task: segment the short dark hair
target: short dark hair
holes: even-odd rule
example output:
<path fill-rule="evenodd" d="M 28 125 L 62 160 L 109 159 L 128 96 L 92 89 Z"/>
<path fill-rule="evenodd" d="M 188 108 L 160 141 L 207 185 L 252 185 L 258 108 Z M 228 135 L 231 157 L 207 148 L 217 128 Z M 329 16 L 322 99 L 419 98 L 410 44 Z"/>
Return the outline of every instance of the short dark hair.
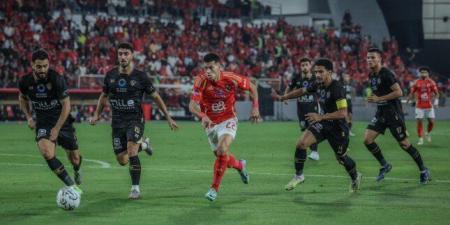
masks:
<path fill-rule="evenodd" d="M 368 49 L 369 54 L 370 53 L 374 53 L 372 52 L 378 53 L 381 57 L 383 52 L 378 48 L 376 47 L 372 47 Z"/>
<path fill-rule="evenodd" d="M 419 72 L 423 71 L 427 71 L 428 73 L 432 73 L 431 72 L 430 68 L 426 66 L 421 66 L 423 67 L 419 67 L 418 70 Z"/>
<path fill-rule="evenodd" d="M 219 62 L 220 60 L 220 58 L 218 54 L 214 53 L 209 53 L 207 54 L 203 57 L 203 61 L 207 63 L 212 62 Z"/>
<path fill-rule="evenodd" d="M 134 48 L 132 44 L 127 42 L 122 42 L 117 46 L 117 50 L 120 49 L 125 49 L 129 50 L 133 53 L 134 52 Z"/>
<path fill-rule="evenodd" d="M 49 59 L 49 55 L 48 55 L 47 51 L 46 51 L 43 49 L 39 49 L 35 51 L 32 54 L 32 62 L 35 62 L 37 60 L 42 60 Z"/>
<path fill-rule="evenodd" d="M 320 58 L 316 60 L 314 65 L 317 66 L 321 66 L 326 67 L 324 68 L 330 71 L 333 71 L 333 65 L 332 61 L 326 58 Z"/>
<path fill-rule="evenodd" d="M 307 62 L 311 63 L 311 59 L 306 57 L 304 57 L 300 59 L 300 63 Z"/>

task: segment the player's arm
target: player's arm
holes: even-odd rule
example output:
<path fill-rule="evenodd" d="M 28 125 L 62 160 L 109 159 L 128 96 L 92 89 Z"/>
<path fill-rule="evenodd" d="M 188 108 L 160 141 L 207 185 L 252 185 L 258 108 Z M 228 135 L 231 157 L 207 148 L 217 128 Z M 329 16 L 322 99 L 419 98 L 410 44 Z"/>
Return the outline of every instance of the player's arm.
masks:
<path fill-rule="evenodd" d="M 69 96 L 67 96 L 64 98 L 59 100 L 62 105 L 61 113 L 55 125 L 51 130 L 50 140 L 52 141 L 56 141 L 57 138 L 60 130 L 64 124 L 68 117 L 70 113 L 71 109 L 70 100 Z"/>
<path fill-rule="evenodd" d="M 30 129 L 34 129 L 35 127 L 35 123 L 32 117 L 29 101 L 28 97 L 20 92 L 19 93 L 19 106 L 25 115 L 26 116 L 28 125 Z"/>
<path fill-rule="evenodd" d="M 249 90 L 251 98 L 252 98 L 252 107 L 250 119 L 251 122 L 258 122 L 260 118 L 259 105 L 259 99 L 257 90 L 257 86 L 253 84 L 250 81 L 250 86 Z"/>
<path fill-rule="evenodd" d="M 414 96 L 417 89 L 416 88 L 416 83 L 414 83 L 410 90 L 410 92 L 407 97 L 407 105 L 410 101 L 411 103 L 414 99 Z"/>
<path fill-rule="evenodd" d="M 151 95 L 151 96 L 153 100 L 157 105 L 160 110 L 162 111 L 166 118 L 168 122 L 171 129 L 174 130 L 178 129 L 178 127 L 176 123 L 172 118 L 170 115 L 164 102 L 158 93 L 159 92 L 154 91 Z"/>
<path fill-rule="evenodd" d="M 106 93 L 102 92 L 98 99 L 96 109 L 93 116 L 89 121 L 91 125 L 95 125 L 98 120 L 99 120 L 100 116 L 103 111 L 104 107 L 107 103 L 108 99 L 108 95 Z"/>
<path fill-rule="evenodd" d="M 272 94 L 271 94 L 274 99 L 278 101 L 284 101 L 290 99 L 297 98 L 304 95 L 308 92 L 306 89 L 307 88 L 300 88 L 291 91 L 283 95 L 279 95 L 274 91 L 272 91 Z"/>
<path fill-rule="evenodd" d="M 437 107 L 439 104 L 439 91 L 436 84 L 433 81 L 433 105 Z"/>
<path fill-rule="evenodd" d="M 383 101 L 387 101 L 399 98 L 403 96 L 403 93 L 401 88 L 399 84 L 397 83 L 396 83 L 389 87 L 392 91 L 389 94 L 382 96 L 371 95 L 366 99 L 370 102 L 374 102 L 374 103 Z"/>
<path fill-rule="evenodd" d="M 201 120 L 201 123 L 204 128 L 210 128 L 213 124 L 213 123 L 206 114 L 201 111 L 200 102 L 195 99 L 195 97 L 191 97 L 191 99 L 189 105 L 189 109 L 192 114 L 197 117 Z"/>

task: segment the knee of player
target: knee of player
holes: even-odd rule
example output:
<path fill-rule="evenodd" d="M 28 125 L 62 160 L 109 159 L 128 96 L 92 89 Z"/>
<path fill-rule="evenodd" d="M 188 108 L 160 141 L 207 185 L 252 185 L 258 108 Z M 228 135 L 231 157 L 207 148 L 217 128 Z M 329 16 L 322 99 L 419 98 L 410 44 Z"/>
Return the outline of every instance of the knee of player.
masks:
<path fill-rule="evenodd" d="M 126 166 L 128 164 L 128 160 L 124 159 L 117 159 L 117 160 L 119 164 L 119 165 L 124 166 Z"/>
<path fill-rule="evenodd" d="M 339 164 L 344 165 L 345 163 L 345 156 L 342 156 L 336 155 L 336 158 Z"/>
<path fill-rule="evenodd" d="M 364 141 L 364 145 L 369 145 L 375 142 L 371 139 L 366 137 L 365 136 L 363 143 Z"/>
<path fill-rule="evenodd" d="M 54 152 L 48 149 L 41 149 L 41 153 L 43 157 L 47 160 L 54 158 L 55 156 Z"/>
<path fill-rule="evenodd" d="M 220 145 L 216 148 L 215 152 L 216 156 L 219 155 L 225 155 L 228 151 L 228 147 L 223 145 Z"/>
<path fill-rule="evenodd" d="M 407 139 L 404 140 L 400 142 L 399 143 L 400 147 L 404 150 L 407 150 L 411 145 Z"/>
<path fill-rule="evenodd" d="M 302 140 L 303 141 L 298 142 L 296 147 L 299 149 L 307 149 L 309 146 L 306 142 Z"/>

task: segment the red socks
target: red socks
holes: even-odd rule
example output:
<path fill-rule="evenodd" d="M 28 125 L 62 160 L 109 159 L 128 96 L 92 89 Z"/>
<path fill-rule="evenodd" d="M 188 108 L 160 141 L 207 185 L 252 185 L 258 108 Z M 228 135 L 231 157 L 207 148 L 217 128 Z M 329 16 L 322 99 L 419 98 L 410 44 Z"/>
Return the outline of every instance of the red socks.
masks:
<path fill-rule="evenodd" d="M 226 168 L 227 170 L 228 159 L 227 155 L 218 155 L 215 162 L 214 166 L 213 179 L 211 187 L 215 189 L 217 191 L 219 191 L 219 187 L 224 174 L 225 174 Z"/>
<path fill-rule="evenodd" d="M 234 155 L 230 153 L 226 154 L 228 155 L 217 155 L 216 158 L 214 166 L 213 179 L 211 187 L 215 189 L 217 191 L 219 191 L 220 184 L 223 177 L 227 168 L 233 168 L 238 170 L 242 170 L 242 165 L 240 161 L 235 159 Z"/>
<path fill-rule="evenodd" d="M 228 168 L 233 168 L 240 171 L 242 170 L 242 165 L 240 161 L 235 159 L 234 155 L 230 153 L 228 153 L 228 165 L 227 163 Z"/>
<path fill-rule="evenodd" d="M 421 121 L 417 121 L 417 132 L 420 139 L 423 135 L 423 122 Z"/>
<path fill-rule="evenodd" d="M 427 131 L 429 134 L 432 130 L 434 126 L 434 121 L 430 121 L 429 119 L 428 124 Z"/>

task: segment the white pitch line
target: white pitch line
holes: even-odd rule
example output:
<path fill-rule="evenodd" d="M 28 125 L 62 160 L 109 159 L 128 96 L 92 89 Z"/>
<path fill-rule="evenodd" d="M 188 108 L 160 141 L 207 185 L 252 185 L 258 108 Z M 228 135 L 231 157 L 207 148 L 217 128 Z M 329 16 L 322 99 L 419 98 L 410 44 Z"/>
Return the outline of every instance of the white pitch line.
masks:
<path fill-rule="evenodd" d="M 83 161 L 92 162 L 100 165 L 100 168 L 111 168 L 111 164 L 108 163 L 104 161 L 91 159 L 87 159 L 83 158 Z M 0 153 L 0 156 L 10 156 L 14 157 L 17 156 L 21 157 L 38 158 L 42 158 L 42 156 L 31 155 L 23 154 L 14 154 L 4 153 Z M 20 163 L 8 163 L 11 165 L 20 165 Z M 44 165 L 45 167 L 45 164 L 34 164 L 34 165 L 34 166 L 39 165 Z M 32 166 L 33 164 L 27 164 L 27 165 Z M 1 164 L 6 164 L 4 163 L 0 163 Z"/>
<path fill-rule="evenodd" d="M 142 167 L 142 169 L 157 171 L 171 172 L 175 172 L 198 173 L 211 173 L 211 171 L 209 170 L 184 169 L 170 169 L 162 168 L 146 167 Z M 305 174 L 305 176 L 310 177 L 318 177 L 331 178 L 348 179 L 348 176 L 336 175 L 313 174 Z M 257 172 L 252 172 L 249 174 L 256 175 L 281 176 L 292 176 L 292 174 L 282 173 Z M 47 166 L 44 164 L 37 164 L 15 163 L 4 163 L 0 162 L 0 165 L 17 166 Z M 386 180 L 401 181 L 412 181 L 416 182 L 418 179 L 406 178 L 399 178 L 387 177 Z M 441 180 L 433 179 L 432 182 L 441 183 L 450 183 L 450 180 Z M 115 166 L 108 167 L 101 167 L 107 169 L 123 169 L 123 167 Z M 87 166 L 87 168 L 99 168 L 97 167 Z M 375 177 L 366 177 L 364 178 L 375 179 Z"/>

